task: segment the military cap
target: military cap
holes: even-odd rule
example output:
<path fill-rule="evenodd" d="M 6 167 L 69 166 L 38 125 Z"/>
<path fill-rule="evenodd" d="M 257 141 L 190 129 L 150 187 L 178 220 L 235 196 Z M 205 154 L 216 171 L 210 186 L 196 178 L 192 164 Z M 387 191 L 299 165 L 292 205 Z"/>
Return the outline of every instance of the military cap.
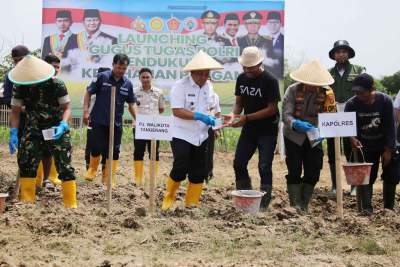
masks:
<path fill-rule="evenodd" d="M 72 19 L 71 15 L 71 12 L 68 10 L 57 10 L 56 14 L 56 18 L 66 18 L 71 20 Z"/>
<path fill-rule="evenodd" d="M 218 22 L 218 21 L 220 17 L 219 13 L 216 12 L 212 10 L 208 10 L 204 12 L 203 12 L 201 16 L 201 17 L 203 20 L 203 22 Z"/>
<path fill-rule="evenodd" d="M 86 9 L 85 8 L 83 17 L 84 19 L 89 17 L 92 18 L 94 17 L 101 18 L 100 15 L 100 13 L 98 9 Z"/>
<path fill-rule="evenodd" d="M 246 23 L 257 23 L 261 21 L 262 17 L 262 16 L 259 12 L 255 11 L 250 11 L 246 13 L 245 13 L 243 17 L 243 19 L 245 22 Z"/>
<path fill-rule="evenodd" d="M 224 19 L 224 23 L 225 22 L 228 20 L 235 20 L 239 21 L 239 18 L 237 14 L 235 13 L 230 13 L 226 15 Z"/>
<path fill-rule="evenodd" d="M 277 20 L 281 21 L 281 16 L 279 12 L 272 11 L 268 13 L 267 17 L 267 21 L 270 20 Z"/>

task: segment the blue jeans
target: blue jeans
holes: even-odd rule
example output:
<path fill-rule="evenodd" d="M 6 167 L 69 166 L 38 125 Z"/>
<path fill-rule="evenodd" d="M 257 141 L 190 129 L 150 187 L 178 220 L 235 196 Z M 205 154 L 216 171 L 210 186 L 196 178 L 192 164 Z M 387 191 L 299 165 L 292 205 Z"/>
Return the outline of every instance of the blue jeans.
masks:
<path fill-rule="evenodd" d="M 267 185 L 272 186 L 272 164 L 278 136 L 262 135 L 243 129 L 242 131 L 237 145 L 234 162 L 234 168 L 236 179 L 236 189 L 251 189 L 251 179 L 249 175 L 247 167 L 249 161 L 257 148 L 259 152 L 259 159 L 258 168 L 261 180 L 261 187 Z"/>

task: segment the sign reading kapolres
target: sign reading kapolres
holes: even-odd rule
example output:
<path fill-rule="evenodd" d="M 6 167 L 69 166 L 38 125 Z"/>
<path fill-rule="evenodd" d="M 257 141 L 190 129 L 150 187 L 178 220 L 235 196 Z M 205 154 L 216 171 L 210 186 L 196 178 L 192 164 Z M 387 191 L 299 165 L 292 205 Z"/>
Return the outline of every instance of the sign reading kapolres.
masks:
<path fill-rule="evenodd" d="M 187 74 L 181 70 L 198 50 L 203 50 L 223 64 L 224 70 L 212 72 L 212 80 L 223 82 L 234 82 L 242 70 L 236 59 L 246 46 L 256 46 L 262 49 L 265 58 L 263 63 L 266 69 L 281 79 L 283 75 L 284 20 L 284 0 L 256 1 L 236 1 L 234 5 L 226 1 L 214 1 L 176 0 L 168 1 L 160 0 L 144 1 L 122 0 L 93 0 L 89 1 L 73 0 L 43 0 L 43 38 L 42 55 L 55 54 L 61 58 L 63 79 L 74 84 L 73 88 L 81 88 L 80 94 L 88 82 L 96 76 L 98 67 L 111 67 L 113 55 L 117 53 L 125 53 L 131 58 L 131 66 L 127 73 L 130 79 L 137 79 L 140 67 L 152 68 L 158 86 L 168 89 L 172 83 Z"/>

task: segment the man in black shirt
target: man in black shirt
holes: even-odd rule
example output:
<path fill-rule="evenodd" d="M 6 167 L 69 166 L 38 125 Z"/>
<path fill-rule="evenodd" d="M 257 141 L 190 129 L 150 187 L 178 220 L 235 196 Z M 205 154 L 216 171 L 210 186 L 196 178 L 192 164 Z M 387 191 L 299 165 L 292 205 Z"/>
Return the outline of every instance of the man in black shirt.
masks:
<path fill-rule="evenodd" d="M 279 116 L 279 112 L 277 104 L 280 100 L 279 86 L 278 82 L 273 76 L 263 69 L 262 64 L 263 58 L 262 53 L 256 46 L 251 46 L 244 49 L 242 54 L 238 60 L 243 67 L 244 72 L 237 78 L 235 91 L 236 101 L 230 122 L 233 127 L 243 127 L 237 146 L 234 162 L 234 168 L 236 179 L 236 189 L 241 190 L 252 189 L 251 180 L 248 173 L 247 166 L 257 147 L 259 151 L 259 162 L 258 167 L 261 180 L 260 190 L 266 192 L 261 202 L 261 210 L 267 209 L 271 199 L 272 183 L 272 165 L 277 139 Z"/>
<path fill-rule="evenodd" d="M 361 192 L 362 209 L 367 214 L 371 214 L 373 211 L 371 200 L 373 191 L 373 185 L 377 177 L 380 159 L 382 158 L 382 165 L 383 193 L 384 207 L 390 209 L 394 208 L 396 186 L 399 182 L 398 165 L 395 155 L 395 134 L 393 105 L 390 97 L 383 93 L 375 91 L 373 78 L 364 72 L 354 79 L 352 90 L 357 94 L 346 103 L 345 112 L 356 112 L 357 116 L 357 137 L 351 138 L 351 144 L 353 149 L 362 148 L 365 157 L 365 161 L 373 164 L 371 171 L 369 184 L 360 186 Z"/>

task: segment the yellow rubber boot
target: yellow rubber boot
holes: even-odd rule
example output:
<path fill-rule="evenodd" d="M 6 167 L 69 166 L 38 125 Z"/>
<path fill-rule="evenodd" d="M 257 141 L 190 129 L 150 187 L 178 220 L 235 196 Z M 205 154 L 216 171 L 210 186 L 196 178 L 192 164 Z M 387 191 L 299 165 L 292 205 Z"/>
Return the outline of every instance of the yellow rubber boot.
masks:
<path fill-rule="evenodd" d="M 34 178 L 20 177 L 20 199 L 23 203 L 24 202 L 34 203 L 36 199 L 36 179 Z"/>
<path fill-rule="evenodd" d="M 194 206 L 198 206 L 200 202 L 200 197 L 202 192 L 203 184 L 203 183 L 196 184 L 189 182 L 186 193 L 185 202 L 185 206 L 188 207 Z"/>
<path fill-rule="evenodd" d="M 43 165 L 42 161 L 40 161 L 38 166 L 36 178 L 36 187 L 41 188 L 43 183 L 44 175 Z"/>
<path fill-rule="evenodd" d="M 142 185 L 143 179 L 143 167 L 144 163 L 142 159 L 141 161 L 134 161 L 134 172 L 135 174 L 134 181 L 136 184 L 137 185 Z"/>
<path fill-rule="evenodd" d="M 61 185 L 62 189 L 62 193 L 64 206 L 66 208 L 77 208 L 76 189 L 76 182 L 75 180 L 71 180 L 69 181 L 63 181 Z"/>
<path fill-rule="evenodd" d="M 176 197 L 176 193 L 179 188 L 180 184 L 180 182 L 178 182 L 174 181 L 170 176 L 167 180 L 166 185 L 166 190 L 163 201 L 161 210 L 166 210 L 171 208 L 174 202 Z"/>
<path fill-rule="evenodd" d="M 112 188 L 115 188 L 116 184 L 116 170 L 118 167 L 118 160 L 113 160 L 111 164 L 112 168 L 112 174 L 113 178 L 112 183 Z M 108 167 L 109 161 L 108 158 L 106 162 L 105 173 L 105 177 L 103 177 L 103 183 L 106 187 L 108 184 L 108 177 L 109 179 L 108 172 Z"/>
<path fill-rule="evenodd" d="M 91 181 L 94 179 L 97 173 L 97 169 L 100 162 L 100 157 L 101 157 L 100 155 L 96 157 L 90 156 L 90 159 L 89 168 L 87 171 L 84 176 L 86 180 Z"/>
<path fill-rule="evenodd" d="M 61 184 L 61 180 L 58 179 L 58 173 L 55 165 L 55 161 L 53 157 L 52 160 L 52 162 L 49 174 L 49 178 L 48 176 L 49 181 L 55 185 L 59 185 Z"/>

